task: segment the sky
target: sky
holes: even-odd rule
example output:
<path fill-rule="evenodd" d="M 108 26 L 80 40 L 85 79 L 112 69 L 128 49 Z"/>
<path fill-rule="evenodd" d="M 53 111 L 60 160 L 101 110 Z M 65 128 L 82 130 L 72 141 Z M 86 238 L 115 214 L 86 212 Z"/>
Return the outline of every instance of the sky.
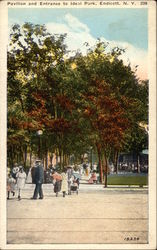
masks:
<path fill-rule="evenodd" d="M 137 75 L 142 79 L 147 78 L 147 60 L 148 40 L 147 17 L 147 9 L 130 9 L 124 8 L 120 9 L 106 8 L 102 9 L 72 8 L 57 9 L 51 8 L 47 9 L 31 8 L 26 9 L 22 8 L 10 8 L 8 11 L 8 21 L 9 27 L 13 24 L 17 23 L 21 25 L 25 22 L 30 22 L 36 24 L 45 24 L 49 32 L 58 34 L 63 33 L 67 33 L 67 37 L 65 41 L 67 43 L 69 50 L 75 50 L 80 49 L 85 54 L 86 47 L 83 45 L 86 41 L 93 47 L 98 37 L 105 41 L 109 42 L 111 47 L 116 46 L 127 49 L 125 53 L 122 57 L 123 61 L 127 64 L 130 62 L 133 69 L 138 64 L 138 68 Z"/>

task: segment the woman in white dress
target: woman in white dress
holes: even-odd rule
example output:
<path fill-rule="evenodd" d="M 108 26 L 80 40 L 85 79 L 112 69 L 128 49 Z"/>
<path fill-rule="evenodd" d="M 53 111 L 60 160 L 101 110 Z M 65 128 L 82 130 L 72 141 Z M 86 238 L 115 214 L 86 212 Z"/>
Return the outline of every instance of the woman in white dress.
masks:
<path fill-rule="evenodd" d="M 65 197 L 65 195 L 68 191 L 68 177 L 66 173 L 66 171 L 65 169 L 61 175 L 62 177 L 61 192 L 63 192 L 63 197 Z"/>
<path fill-rule="evenodd" d="M 19 171 L 16 175 L 17 181 L 18 197 L 18 200 L 21 200 L 21 190 L 24 188 L 26 180 L 26 173 L 24 171 L 22 166 L 19 167 Z"/>

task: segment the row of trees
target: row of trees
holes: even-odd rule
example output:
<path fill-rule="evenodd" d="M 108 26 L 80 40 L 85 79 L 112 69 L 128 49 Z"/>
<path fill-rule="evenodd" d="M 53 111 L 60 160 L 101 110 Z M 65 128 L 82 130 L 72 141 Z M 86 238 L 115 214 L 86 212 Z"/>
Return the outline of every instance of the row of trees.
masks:
<path fill-rule="evenodd" d="M 74 155 L 76 160 L 81 159 L 81 155 L 88 152 L 91 146 L 98 156 L 101 181 L 103 181 L 103 172 L 106 173 L 105 181 L 107 182 L 108 163 L 110 158 L 114 163 L 116 168 L 118 153 L 122 151 L 130 151 L 133 149 L 138 153 L 147 146 L 147 135 L 144 129 L 139 125 L 147 123 L 148 111 L 148 81 L 140 81 L 136 75 L 136 71 L 132 71 L 130 65 L 124 65 L 123 61 L 120 59 L 120 55 L 126 52 L 116 47 L 110 51 L 107 44 L 98 40 L 93 49 L 86 43 L 87 51 L 86 56 L 77 51 L 74 56 L 67 48 L 65 42 L 66 34 L 60 35 L 53 35 L 48 33 L 44 25 L 34 25 L 30 23 L 26 23 L 22 26 L 14 25 L 10 36 L 10 43 L 8 49 L 8 165 L 13 166 L 14 162 L 21 161 L 26 165 L 27 154 L 34 155 L 39 153 L 37 131 L 42 129 L 42 146 L 41 157 L 47 162 L 48 153 L 51 157 L 54 153 L 60 157 L 60 164 L 62 168 L 69 163 L 70 156 Z"/>

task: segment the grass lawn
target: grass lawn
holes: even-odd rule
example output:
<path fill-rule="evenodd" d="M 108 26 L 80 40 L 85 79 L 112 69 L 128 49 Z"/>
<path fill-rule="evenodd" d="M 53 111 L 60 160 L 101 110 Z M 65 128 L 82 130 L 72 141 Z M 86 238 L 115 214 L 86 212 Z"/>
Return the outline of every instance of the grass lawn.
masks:
<path fill-rule="evenodd" d="M 107 180 L 108 185 L 140 185 L 138 186 L 148 185 L 148 175 L 129 175 L 131 176 L 127 175 L 108 175 L 108 182 Z"/>

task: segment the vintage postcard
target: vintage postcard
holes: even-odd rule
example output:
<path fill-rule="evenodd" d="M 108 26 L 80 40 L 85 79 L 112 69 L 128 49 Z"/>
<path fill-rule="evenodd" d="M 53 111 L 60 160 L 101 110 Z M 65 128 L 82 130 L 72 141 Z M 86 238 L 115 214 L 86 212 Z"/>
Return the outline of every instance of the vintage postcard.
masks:
<path fill-rule="evenodd" d="M 0 249 L 152 249 L 156 250 L 156 20 L 156 1 L 141 0 L 132 1 L 58 0 L 16 0 L 10 0 L 0 2 L 0 149 L 0 195 L 1 199 L 0 208 Z"/>

